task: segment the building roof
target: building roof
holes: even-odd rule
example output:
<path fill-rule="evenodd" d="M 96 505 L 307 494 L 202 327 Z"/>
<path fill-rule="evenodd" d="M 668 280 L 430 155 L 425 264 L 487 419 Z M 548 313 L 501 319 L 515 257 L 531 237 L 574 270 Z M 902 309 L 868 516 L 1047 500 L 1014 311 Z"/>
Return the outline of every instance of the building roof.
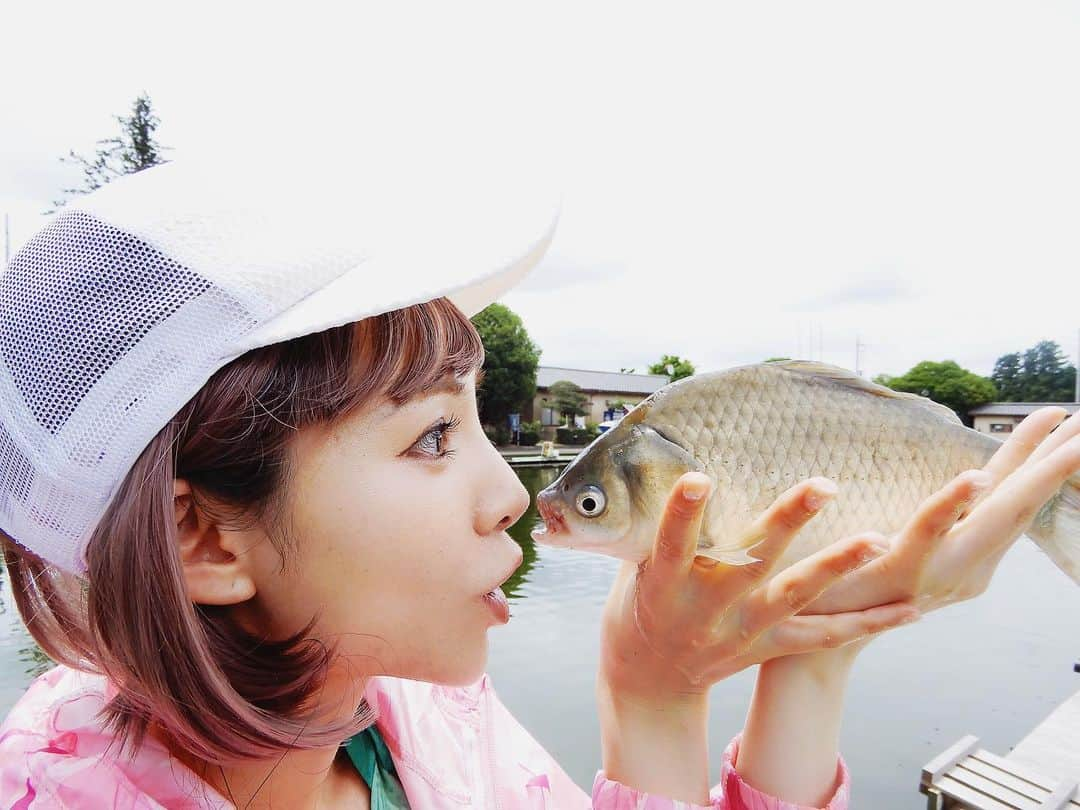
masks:
<path fill-rule="evenodd" d="M 574 383 L 587 392 L 606 392 L 645 395 L 650 394 L 668 384 L 669 380 L 666 375 L 637 374 L 597 371 L 545 366 L 537 366 L 537 388 L 546 389 L 557 381 L 566 380 Z"/>
<path fill-rule="evenodd" d="M 996 402 L 978 407 L 967 412 L 972 416 L 1025 416 L 1041 408 L 1049 406 L 1055 406 L 1064 408 L 1071 414 L 1080 410 L 1080 403 L 1064 403 L 1060 402 L 1038 403 Z"/>

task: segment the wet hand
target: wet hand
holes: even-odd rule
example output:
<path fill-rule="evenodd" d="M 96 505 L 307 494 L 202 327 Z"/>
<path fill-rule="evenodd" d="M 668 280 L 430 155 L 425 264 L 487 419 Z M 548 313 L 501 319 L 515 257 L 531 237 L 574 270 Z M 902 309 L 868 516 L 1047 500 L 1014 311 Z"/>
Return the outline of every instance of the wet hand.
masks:
<path fill-rule="evenodd" d="M 890 551 L 815 600 L 803 613 L 821 614 L 852 610 L 899 600 L 911 600 L 924 612 L 977 596 L 986 589 L 999 562 L 1018 537 L 1029 527 L 1039 510 L 1080 467 L 1080 412 L 1063 423 L 1064 409 L 1049 407 L 1031 413 L 1014 431 L 983 469 L 964 472 L 922 504 L 903 529 L 889 540 Z"/>
<path fill-rule="evenodd" d="M 917 618 L 918 613 L 910 604 L 898 603 L 824 615 L 796 615 L 852 571 L 866 565 L 889 549 L 874 534 L 840 541 L 770 577 L 775 563 L 801 528 L 823 507 L 835 489 L 822 479 L 810 479 L 785 492 L 756 522 L 753 532 L 764 539 L 750 551 L 759 562 L 734 567 L 694 553 L 711 482 L 702 473 L 688 473 L 679 479 L 668 499 L 651 554 L 642 564 L 624 563 L 608 597 L 602 623 L 601 678 L 605 688 L 625 695 L 703 694 L 709 685 L 746 667 L 772 658 L 838 646 Z"/>

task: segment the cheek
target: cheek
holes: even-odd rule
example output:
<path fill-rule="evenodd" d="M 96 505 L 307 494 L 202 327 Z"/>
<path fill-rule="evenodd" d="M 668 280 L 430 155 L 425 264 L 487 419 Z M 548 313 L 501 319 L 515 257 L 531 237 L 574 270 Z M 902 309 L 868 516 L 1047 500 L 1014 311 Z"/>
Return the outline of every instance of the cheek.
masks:
<path fill-rule="evenodd" d="M 397 649 L 429 647 L 459 635 L 470 596 L 468 573 L 476 569 L 476 556 L 483 550 L 474 541 L 467 490 L 454 472 L 404 462 L 387 464 L 379 469 L 333 480 L 322 477 L 297 490 L 296 530 L 302 548 L 300 553 L 305 588 L 293 590 L 297 599 L 324 604 L 324 630 L 328 633 L 379 634 Z"/>
<path fill-rule="evenodd" d="M 467 509 L 461 488 L 450 471 L 434 469 L 417 460 L 389 459 L 377 465 L 361 466 L 331 459 L 320 466 L 320 473 L 296 487 L 297 530 L 315 549 L 360 558 L 366 566 L 373 567 L 435 550 L 445 535 L 435 529 L 446 527 L 458 532 L 465 521 Z"/>

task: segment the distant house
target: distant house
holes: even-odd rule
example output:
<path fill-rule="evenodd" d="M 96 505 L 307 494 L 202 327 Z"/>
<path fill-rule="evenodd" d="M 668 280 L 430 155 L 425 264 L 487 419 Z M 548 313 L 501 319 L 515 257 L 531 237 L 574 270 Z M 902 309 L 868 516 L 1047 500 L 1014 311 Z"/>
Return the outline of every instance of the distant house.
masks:
<path fill-rule="evenodd" d="M 563 424 L 564 420 L 549 397 L 549 387 L 557 381 L 569 381 L 578 385 L 589 398 L 589 412 L 582 420 L 586 422 L 599 423 L 613 417 L 617 418 L 651 394 L 669 383 L 668 377 L 663 375 L 635 374 L 539 366 L 537 370 L 537 393 L 523 417 L 527 421 L 539 420 L 543 426 L 554 426 Z"/>
<path fill-rule="evenodd" d="M 974 428 L 982 432 L 998 435 L 1011 433 L 1015 425 L 1019 423 L 1029 414 L 1040 408 L 1048 406 L 1056 406 L 1064 408 L 1071 414 L 1080 410 L 1080 403 L 1032 403 L 994 402 L 973 409 L 968 412 L 974 421 Z"/>

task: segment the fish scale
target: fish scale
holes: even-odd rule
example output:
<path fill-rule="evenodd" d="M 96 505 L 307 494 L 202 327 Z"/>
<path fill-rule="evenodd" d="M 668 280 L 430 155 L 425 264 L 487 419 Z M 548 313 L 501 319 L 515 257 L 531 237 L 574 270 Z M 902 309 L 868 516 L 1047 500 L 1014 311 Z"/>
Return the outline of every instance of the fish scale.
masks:
<path fill-rule="evenodd" d="M 851 386 L 851 380 L 825 378 L 775 363 L 704 375 L 692 384 L 674 385 L 649 406 L 643 421 L 692 454 L 717 486 L 707 513 L 699 551 L 710 556 L 741 558 L 739 550 L 747 546 L 749 525 L 784 491 L 806 478 L 823 475 L 838 484 L 839 493 L 798 536 L 781 565 L 799 559 L 841 538 L 870 529 L 887 533 L 898 530 L 921 502 L 963 470 L 983 466 L 1001 442 L 963 427 L 956 418 L 937 409 L 913 407 L 911 400 Z"/>

